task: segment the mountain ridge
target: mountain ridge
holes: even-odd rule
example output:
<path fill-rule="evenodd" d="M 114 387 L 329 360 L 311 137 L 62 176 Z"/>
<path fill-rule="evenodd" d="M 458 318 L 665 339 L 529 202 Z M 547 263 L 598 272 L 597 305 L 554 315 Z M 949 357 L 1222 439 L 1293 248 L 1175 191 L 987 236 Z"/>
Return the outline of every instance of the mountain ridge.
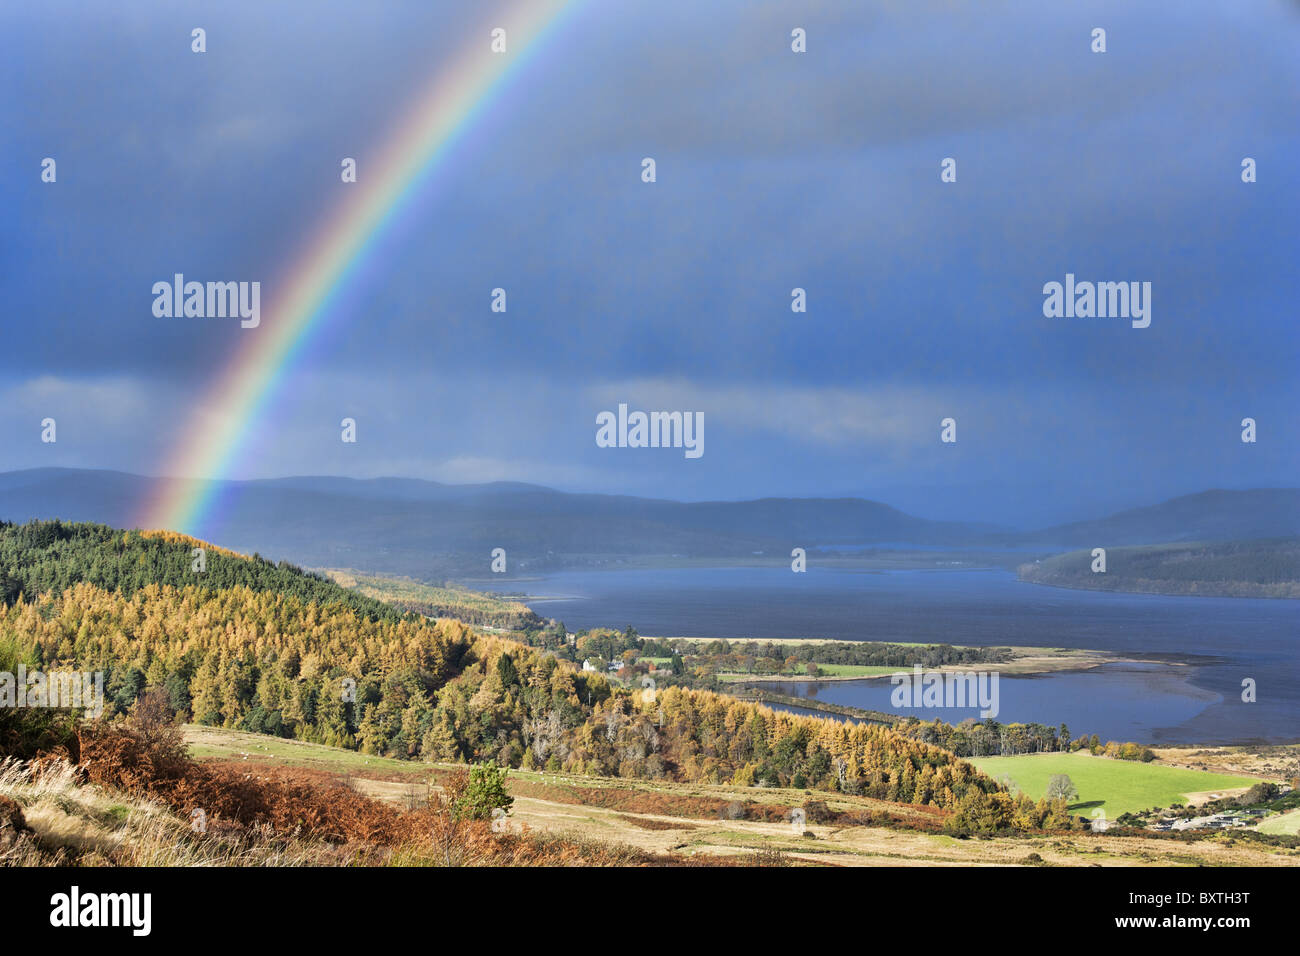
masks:
<path fill-rule="evenodd" d="M 1088 520 L 1025 532 L 977 522 L 936 521 L 907 514 L 885 503 L 863 498 L 765 498 L 737 501 L 684 502 L 635 496 L 569 492 L 523 482 L 453 485 L 413 478 L 356 479 L 332 476 L 291 476 L 221 483 L 219 515 L 202 532 L 215 543 L 244 553 L 261 552 L 316 567 L 347 567 L 428 578 L 484 571 L 493 548 L 506 548 L 512 572 L 588 565 L 607 566 L 609 557 L 658 555 L 723 559 L 787 553 L 794 547 L 871 546 L 971 547 L 1063 551 L 1075 548 L 1300 536 L 1300 489 L 1213 489 Z M 123 472 L 49 468 L 0 473 L 0 520 L 60 519 L 132 527 L 166 481 Z"/>

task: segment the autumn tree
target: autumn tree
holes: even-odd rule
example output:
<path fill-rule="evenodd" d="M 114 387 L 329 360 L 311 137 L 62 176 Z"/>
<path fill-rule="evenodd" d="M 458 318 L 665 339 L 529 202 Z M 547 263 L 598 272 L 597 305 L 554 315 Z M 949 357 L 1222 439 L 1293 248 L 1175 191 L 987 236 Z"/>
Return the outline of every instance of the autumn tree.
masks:
<path fill-rule="evenodd" d="M 1069 802 L 1077 799 L 1079 794 L 1077 789 L 1068 775 L 1064 774 L 1055 774 L 1050 778 L 1046 792 L 1047 800 L 1063 800 Z"/>

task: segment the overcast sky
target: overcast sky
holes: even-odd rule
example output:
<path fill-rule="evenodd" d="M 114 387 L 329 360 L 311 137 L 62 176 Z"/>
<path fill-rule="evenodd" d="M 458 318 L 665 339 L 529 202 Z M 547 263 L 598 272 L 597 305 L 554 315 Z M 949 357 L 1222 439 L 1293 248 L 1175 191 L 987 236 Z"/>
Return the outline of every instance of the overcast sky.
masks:
<path fill-rule="evenodd" d="M 920 515 L 1030 526 L 1078 518 L 1209 488 L 1298 485 L 1297 224 L 1300 220 L 1300 6 L 1287 2 L 940 3 L 576 0 L 575 10 L 480 115 L 394 223 L 287 374 L 227 478 L 293 474 L 398 475 L 458 482 L 511 479 L 584 490 L 690 499 L 799 495 L 865 495 Z M 340 157 L 366 164 L 453 55 L 481 46 L 509 6 L 464 2 L 51 2 L 0 12 L 0 266 L 5 328 L 0 355 L 0 470 L 55 464 L 156 474 L 242 335 L 237 321 L 155 318 L 150 287 L 178 272 L 197 280 L 261 280 L 264 305 L 341 197 Z M 597 448 L 595 415 L 623 401 L 634 409 L 703 412 L 706 451 Z M 1081 280 L 1151 282 L 1151 321 L 1044 318 L 1042 286 L 1069 273 Z M 40 419 L 58 419 L 57 444 L 40 443 Z M 341 417 L 358 420 L 358 443 L 339 441 Z M 190 53 L 192 27 L 207 29 L 208 53 Z M 957 444 L 939 442 L 943 417 L 958 420 Z M 1245 416 L 1258 420 L 1258 444 L 1239 441 Z M 41 183 L 40 161 L 57 158 L 58 183 Z M 507 289 L 508 312 L 488 310 L 493 287 Z M 791 288 L 807 289 L 808 312 L 791 312 Z M 957 182 L 940 182 L 942 158 L 957 159 Z M 1241 182 L 1242 158 L 1257 160 L 1258 183 Z M 807 53 L 790 51 L 792 28 L 807 30 Z M 1106 28 L 1107 53 L 1090 51 L 1093 27 Z M 640 181 L 645 156 L 657 160 L 657 183 Z"/>

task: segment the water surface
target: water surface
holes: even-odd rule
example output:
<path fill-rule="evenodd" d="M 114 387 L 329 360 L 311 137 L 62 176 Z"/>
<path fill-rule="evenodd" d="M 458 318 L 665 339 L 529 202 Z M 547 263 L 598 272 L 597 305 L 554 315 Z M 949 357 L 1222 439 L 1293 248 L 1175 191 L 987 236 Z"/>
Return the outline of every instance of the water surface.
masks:
<path fill-rule="evenodd" d="M 1215 743 L 1300 740 L 1300 601 L 1143 595 L 1067 590 L 1025 583 L 1004 569 L 867 571 L 810 567 L 806 574 L 793 574 L 785 564 L 772 568 L 690 568 L 558 573 L 526 582 L 487 582 L 487 587 L 555 598 L 533 603 L 539 615 L 562 619 L 569 629 L 634 626 L 644 635 L 720 637 L 730 639 L 806 638 L 1085 648 L 1145 659 L 1191 662 L 1186 666 L 1128 664 L 1031 678 L 1000 678 L 1001 721 L 1067 722 L 1073 732 L 1155 743 Z M 880 709 L 879 694 L 889 695 L 889 682 L 852 682 L 803 685 L 822 699 Z M 1257 703 L 1240 701 L 1245 677 L 1257 682 Z"/>

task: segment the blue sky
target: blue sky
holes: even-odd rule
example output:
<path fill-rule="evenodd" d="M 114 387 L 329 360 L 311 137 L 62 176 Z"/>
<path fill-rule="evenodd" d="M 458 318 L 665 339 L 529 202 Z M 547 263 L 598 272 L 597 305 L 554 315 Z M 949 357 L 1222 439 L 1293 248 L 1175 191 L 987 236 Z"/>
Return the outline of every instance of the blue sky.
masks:
<path fill-rule="evenodd" d="M 1300 175 L 1300 7 L 1293 3 L 872 3 L 656 2 L 580 3 L 566 23 L 480 117 L 394 222 L 257 423 L 231 478 L 314 473 L 469 481 L 517 479 L 573 489 L 690 499 L 861 494 L 924 516 L 1038 526 L 1214 487 L 1296 486 Z M 128 10 L 56 0 L 0 14 L 0 275 L 6 304 L 0 366 L 0 470 L 52 464 L 156 473 L 244 331 L 235 322 L 154 318 L 150 286 L 179 271 L 194 279 L 260 279 L 265 300 L 340 197 L 339 158 L 376 156 L 412 101 L 454 53 L 485 40 L 499 3 L 131 3 Z M 597 448 L 594 416 L 618 406 L 703 412 L 707 451 L 698 461 L 671 450 Z M 1042 285 L 1070 272 L 1082 279 L 1152 282 L 1152 323 L 1043 317 Z M 58 419 L 58 444 L 39 443 L 39 420 Z M 958 420 L 957 444 L 939 443 L 939 419 Z M 358 443 L 339 442 L 341 417 L 358 419 Z M 509 312 L 489 312 L 490 289 L 507 288 Z M 190 53 L 191 27 L 207 29 L 209 52 Z M 1259 421 L 1258 444 L 1238 440 L 1244 416 Z M 58 183 L 40 182 L 42 157 L 58 159 Z M 808 53 L 790 52 L 791 28 L 807 29 Z M 790 312 L 791 288 L 807 289 L 808 313 Z M 940 183 L 939 162 L 956 157 L 958 182 Z M 640 182 L 643 156 L 657 159 L 658 182 Z M 1258 161 L 1258 183 L 1240 182 L 1244 156 Z M 1107 29 L 1107 53 L 1090 52 L 1092 28 Z"/>

